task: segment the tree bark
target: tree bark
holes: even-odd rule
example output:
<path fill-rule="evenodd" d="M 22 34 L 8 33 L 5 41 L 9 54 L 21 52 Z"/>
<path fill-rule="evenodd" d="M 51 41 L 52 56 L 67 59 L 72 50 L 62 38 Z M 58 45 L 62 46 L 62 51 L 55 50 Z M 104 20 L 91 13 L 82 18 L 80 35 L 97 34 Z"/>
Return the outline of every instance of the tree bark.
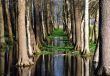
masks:
<path fill-rule="evenodd" d="M 98 74 L 104 76 L 106 76 L 102 74 L 110 75 L 110 57 L 109 59 L 110 55 L 110 28 L 109 30 L 110 26 L 110 20 L 109 22 L 110 18 L 110 0 L 100 0 L 100 2 L 99 7 L 100 5 L 99 13 L 100 11 L 99 18 L 99 64 L 97 70 L 98 70 Z"/>
<path fill-rule="evenodd" d="M 81 50 L 81 11 L 78 5 L 77 7 L 76 5 L 75 10 L 75 15 L 76 27 L 76 44 L 75 49 L 77 50 Z"/>
<path fill-rule="evenodd" d="M 83 50 L 84 54 L 89 54 L 90 53 L 89 48 L 89 0 L 85 0 L 85 18 L 84 31 L 84 52 Z"/>
<path fill-rule="evenodd" d="M 70 7 L 71 15 L 70 13 L 71 17 L 71 27 L 72 37 L 72 41 L 75 46 L 76 39 L 75 38 L 75 12 L 74 1 L 72 0 L 70 0 L 71 6 Z"/>
<path fill-rule="evenodd" d="M 5 39 L 4 39 L 4 20 L 3 20 L 3 8 L 2 7 L 0 7 L 0 11 L 1 11 L 0 18 L 2 20 L 0 21 L 0 48 L 3 48 L 3 46 L 5 42 Z M 1 4 L 1 5 L 3 5 Z M 1 0 L 2 1 L 2 0 Z M 2 2 L 1 3 L 2 3 Z"/>
<path fill-rule="evenodd" d="M 27 5 L 26 13 L 27 17 L 26 15 L 27 21 L 26 19 L 27 23 L 27 36 L 28 46 L 28 50 L 29 56 L 32 56 L 33 55 L 32 50 L 32 49 L 31 42 L 32 44 L 31 39 L 31 34 L 30 30 L 31 32 L 30 27 L 31 29 L 30 20 L 30 11 L 29 13 L 30 9 L 30 3 L 28 3 L 30 1 L 27 0 Z"/>
<path fill-rule="evenodd" d="M 25 0 L 19 0 L 18 3 L 18 14 L 19 12 L 18 19 L 18 37 L 19 41 L 18 42 L 19 52 L 19 56 L 17 65 L 20 66 L 27 66 L 33 64 L 32 60 L 29 58 L 27 49 L 27 45 L 26 40 L 27 42 L 26 36 L 26 32 L 25 19 L 25 8 L 26 10 L 25 5 Z"/>

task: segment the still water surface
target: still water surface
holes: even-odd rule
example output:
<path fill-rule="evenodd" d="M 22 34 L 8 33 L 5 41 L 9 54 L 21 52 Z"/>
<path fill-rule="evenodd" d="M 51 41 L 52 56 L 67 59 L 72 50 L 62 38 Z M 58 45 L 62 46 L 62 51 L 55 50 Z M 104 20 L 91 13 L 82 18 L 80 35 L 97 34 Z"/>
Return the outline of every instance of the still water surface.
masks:
<path fill-rule="evenodd" d="M 83 58 L 79 56 L 75 56 L 71 54 L 67 54 L 67 55 L 63 53 L 56 52 L 53 54 L 46 55 L 42 55 L 38 57 L 37 56 L 37 60 L 33 66 L 29 67 L 24 67 L 26 68 L 20 67 L 18 67 L 14 66 L 15 59 L 13 58 L 15 58 L 12 52 L 13 52 L 12 49 L 8 49 L 8 51 L 4 52 L 0 52 L 0 76 L 94 76 L 93 74 L 92 59 L 90 58 Z M 64 45 L 63 41 L 61 39 L 63 38 L 55 38 L 53 41 L 53 45 L 58 46 Z"/>

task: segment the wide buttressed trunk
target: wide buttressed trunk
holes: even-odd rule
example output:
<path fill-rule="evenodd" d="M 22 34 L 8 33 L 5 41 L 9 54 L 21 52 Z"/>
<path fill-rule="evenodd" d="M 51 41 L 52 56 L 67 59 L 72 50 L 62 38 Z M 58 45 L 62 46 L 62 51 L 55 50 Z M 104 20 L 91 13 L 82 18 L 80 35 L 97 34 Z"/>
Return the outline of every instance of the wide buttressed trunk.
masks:
<path fill-rule="evenodd" d="M 19 11 L 18 20 L 18 37 L 19 43 L 18 41 L 19 52 L 18 65 L 22 66 L 26 66 L 32 64 L 33 64 L 31 60 L 28 56 L 27 47 L 27 45 L 26 40 L 27 42 L 26 37 L 26 32 L 25 19 L 25 0 L 19 0 L 18 3 L 18 13 Z"/>
<path fill-rule="evenodd" d="M 103 71 L 101 72 L 105 72 L 103 73 L 110 75 L 110 57 L 109 59 L 110 55 L 110 20 L 109 22 L 110 18 L 110 0 L 100 0 L 100 14 L 99 18 L 100 16 L 99 21 L 100 21 L 99 24 L 99 33 L 100 37 L 99 44 L 99 49 L 100 61 L 98 62 L 102 63 L 101 66 L 102 64 Z"/>

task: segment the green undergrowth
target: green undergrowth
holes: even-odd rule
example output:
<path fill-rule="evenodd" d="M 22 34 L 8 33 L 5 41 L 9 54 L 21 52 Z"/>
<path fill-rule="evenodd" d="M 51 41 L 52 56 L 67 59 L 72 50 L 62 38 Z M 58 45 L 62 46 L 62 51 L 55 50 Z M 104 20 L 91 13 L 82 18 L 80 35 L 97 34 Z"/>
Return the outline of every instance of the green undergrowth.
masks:
<path fill-rule="evenodd" d="M 58 52 L 72 52 L 74 48 L 74 46 L 67 40 L 65 41 L 64 39 L 63 44 L 63 45 L 58 46 L 46 44 L 42 46 L 42 51 L 53 52 L 53 53 Z"/>
<path fill-rule="evenodd" d="M 60 28 L 58 29 L 54 29 L 52 33 L 48 36 L 48 38 L 61 37 L 65 37 L 63 38 L 67 39 L 66 34 L 62 31 L 64 30 Z"/>
<path fill-rule="evenodd" d="M 48 37 L 48 38 L 51 42 L 53 40 L 57 37 L 61 40 L 59 41 L 63 41 L 63 45 L 61 45 L 57 46 L 59 45 L 54 46 L 56 45 L 46 43 L 44 44 L 43 45 L 41 48 L 42 51 L 40 53 L 36 53 L 36 56 L 38 54 L 42 55 L 43 54 L 51 54 L 60 53 L 64 53 L 69 54 L 67 53 L 74 55 L 81 55 L 79 51 L 74 51 L 75 46 L 74 48 L 74 46 L 69 40 L 67 36 L 63 31 L 63 29 L 54 29 L 54 30 Z M 95 51 L 96 47 L 96 43 L 91 41 L 90 40 L 89 47 L 91 52 L 92 53 L 88 56 L 92 56 L 90 55 L 93 54 Z M 61 37 L 63 38 L 60 38 Z"/>
<path fill-rule="evenodd" d="M 57 46 L 53 45 L 47 43 L 43 44 L 42 48 L 41 46 L 42 50 L 41 48 L 42 51 L 38 54 L 48 54 L 61 53 L 72 53 L 74 48 L 74 47 L 68 39 L 66 35 L 63 30 L 64 29 L 58 28 L 60 29 L 54 29 L 54 30 L 48 37 L 49 40 L 52 41 L 57 37 L 58 39 L 59 37 L 59 41 L 62 41 L 64 43 L 58 46 L 59 45 L 55 45 Z M 61 37 L 62 38 L 60 38 L 60 37 Z"/>
<path fill-rule="evenodd" d="M 96 42 L 90 41 L 89 46 L 91 53 L 94 53 L 96 48 Z"/>
<path fill-rule="evenodd" d="M 51 51 L 55 50 L 53 51 L 59 51 L 72 50 L 73 48 L 73 46 L 57 46 L 47 45 L 42 47 L 43 50 Z"/>
<path fill-rule="evenodd" d="M 43 46 L 43 50 L 52 51 L 50 50 L 54 51 L 52 50 L 59 51 L 65 51 L 69 50 L 69 51 L 73 49 L 74 48 L 70 42 L 69 41 L 66 35 L 63 30 L 64 29 L 59 28 L 58 29 L 54 29 L 54 30 L 48 37 L 50 40 L 54 40 L 55 37 L 61 37 L 63 38 L 59 40 L 62 41 L 63 41 L 64 45 L 60 46 L 48 45 L 48 44 Z"/>
<path fill-rule="evenodd" d="M 67 50 L 63 51 L 65 50 L 61 51 L 57 52 L 57 53 L 54 51 L 49 51 L 43 50 L 43 51 L 38 53 L 34 53 L 35 56 L 40 55 L 51 55 L 58 54 L 63 55 L 63 54 L 67 55 L 76 56 L 81 56 L 80 52 L 78 51 L 69 51 Z"/>

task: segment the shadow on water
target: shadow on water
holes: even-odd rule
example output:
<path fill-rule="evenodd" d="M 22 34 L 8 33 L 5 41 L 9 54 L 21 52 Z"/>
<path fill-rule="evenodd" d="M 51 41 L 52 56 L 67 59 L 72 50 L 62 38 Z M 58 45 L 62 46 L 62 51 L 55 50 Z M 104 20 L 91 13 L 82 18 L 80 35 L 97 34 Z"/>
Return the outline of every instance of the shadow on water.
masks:
<path fill-rule="evenodd" d="M 92 59 L 90 58 L 83 58 L 79 56 L 75 56 L 71 54 L 67 54 L 67 55 L 62 52 L 57 51 L 54 49 L 52 50 L 56 52 L 54 54 L 44 55 L 40 55 L 37 60 L 35 64 L 36 65 L 34 65 L 30 67 L 24 67 L 26 68 L 20 67 L 15 67 L 14 64 L 12 49 L 8 49 L 8 51 L 4 52 L 0 51 L 0 76 L 94 76 L 93 73 L 92 63 Z M 59 46 L 65 45 L 64 44 L 62 40 L 62 38 L 57 38 L 57 37 L 53 40 L 52 45 Z"/>

